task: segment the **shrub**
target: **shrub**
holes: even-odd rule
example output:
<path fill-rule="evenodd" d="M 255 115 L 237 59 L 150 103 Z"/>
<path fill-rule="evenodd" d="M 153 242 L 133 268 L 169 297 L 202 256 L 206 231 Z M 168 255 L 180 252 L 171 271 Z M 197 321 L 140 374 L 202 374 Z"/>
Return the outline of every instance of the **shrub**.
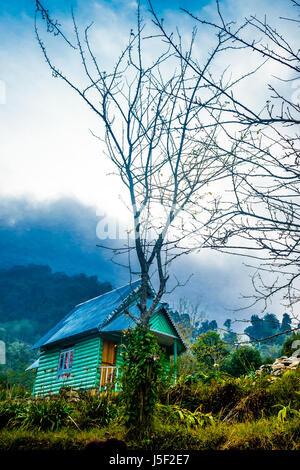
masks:
<path fill-rule="evenodd" d="M 230 421 L 239 422 L 251 421 L 259 419 L 264 417 L 266 409 L 269 410 L 270 404 L 269 396 L 266 390 L 260 389 L 242 398 L 226 415 L 223 419 L 226 422 Z"/>
<path fill-rule="evenodd" d="M 244 346 L 237 349 L 232 353 L 231 353 L 230 357 L 225 360 L 221 369 L 235 377 L 238 377 L 242 375 L 247 374 L 254 371 L 259 368 L 262 363 L 262 359 L 258 350 L 248 346 Z"/>
<path fill-rule="evenodd" d="M 201 406 L 193 412 L 175 405 L 164 405 L 158 404 L 156 408 L 156 414 L 160 421 L 166 424 L 177 425 L 181 424 L 186 426 L 190 428 L 193 427 L 205 427 L 208 425 L 214 425 L 215 421 L 213 417 L 210 413 L 206 413 L 202 412 Z"/>
<path fill-rule="evenodd" d="M 10 385 L 6 383 L 6 384 L 1 387 L 0 385 L 0 401 L 9 400 L 20 398 L 30 398 L 31 396 L 31 392 L 30 392 L 24 388 L 21 384 L 18 384 Z"/>
<path fill-rule="evenodd" d="M 269 390 L 270 400 L 272 405 L 280 404 L 283 405 L 288 405 L 290 402 L 290 406 L 295 409 L 300 410 L 300 371 L 294 370 L 296 371 L 288 371 L 284 373 L 281 377 L 274 381 L 269 385 Z"/>
<path fill-rule="evenodd" d="M 193 377 L 185 377 L 184 380 L 179 379 L 176 385 L 168 390 L 162 398 L 162 403 L 174 404 L 194 412 L 201 404 L 205 413 L 211 412 L 214 414 L 218 414 L 224 410 L 234 406 L 240 400 L 243 395 L 243 390 L 240 383 L 234 378 L 222 375 L 213 375 L 207 383 L 201 380 L 195 381 Z"/>
<path fill-rule="evenodd" d="M 207 370 L 211 369 L 215 366 L 219 366 L 219 365 L 223 360 L 229 352 L 224 341 L 220 337 L 218 333 L 214 331 L 208 331 L 198 337 L 197 341 L 192 345 L 192 351 L 195 356 L 197 361 L 203 368 Z"/>
<path fill-rule="evenodd" d="M 0 404 L 0 428 L 6 426 L 9 428 L 21 427 L 19 428 L 29 428 L 41 430 L 55 430 L 66 424 L 70 413 L 70 408 L 66 403 L 59 400 L 54 401 L 46 399 L 40 399 L 38 400 L 21 400 L 5 401 Z"/>
<path fill-rule="evenodd" d="M 99 427 L 107 425 L 119 414 L 120 408 L 116 402 L 117 402 L 113 394 L 107 392 L 103 392 L 99 395 L 90 395 L 86 394 L 85 398 L 80 400 L 80 401 L 73 412 L 72 415 L 77 425 L 82 429 L 86 429 L 90 427 Z"/>
<path fill-rule="evenodd" d="M 15 422 L 17 416 L 23 415 L 26 404 L 24 402 L 16 401 L 11 401 L 7 400 L 0 403 L 0 429 L 1 429 L 7 426 L 12 426 Z"/>

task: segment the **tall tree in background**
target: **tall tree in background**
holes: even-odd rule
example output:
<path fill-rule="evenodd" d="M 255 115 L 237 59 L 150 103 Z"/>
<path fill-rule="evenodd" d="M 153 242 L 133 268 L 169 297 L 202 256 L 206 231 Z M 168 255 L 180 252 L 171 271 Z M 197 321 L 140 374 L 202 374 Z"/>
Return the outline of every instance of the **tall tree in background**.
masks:
<path fill-rule="evenodd" d="M 224 342 L 220 337 L 218 333 L 214 331 L 208 331 L 200 335 L 197 340 L 192 347 L 192 351 L 195 357 L 198 364 L 206 370 L 211 370 L 215 367 L 219 368 L 220 365 L 228 354 L 229 354 L 229 350 Z"/>
<path fill-rule="evenodd" d="M 224 323 L 226 330 L 223 335 L 223 341 L 227 344 L 233 346 L 234 346 L 235 343 L 238 343 L 238 339 L 237 334 L 233 331 L 231 325 L 232 321 L 229 317 Z"/>
<path fill-rule="evenodd" d="M 192 57 L 195 35 L 193 34 L 187 49 L 183 48 L 181 38 L 178 34 L 178 46 L 184 59 L 178 58 L 168 45 L 162 48 L 160 39 L 148 37 L 138 5 L 136 29 L 131 31 L 129 42 L 110 71 L 103 70 L 89 38 L 91 25 L 87 27 L 81 36 L 73 14 L 74 37 L 69 39 L 40 2 L 36 0 L 35 32 L 44 57 L 54 76 L 60 78 L 77 93 L 99 119 L 103 127 L 103 136 L 99 138 L 104 142 L 107 154 L 127 191 L 130 210 L 132 214 L 134 238 L 127 245 L 114 250 L 115 255 L 128 253 L 130 274 L 138 274 L 141 278 L 139 305 L 141 322 L 145 327 L 163 295 L 170 275 L 170 263 L 180 255 L 190 253 L 195 245 L 189 241 L 192 236 L 197 238 L 197 246 L 209 246 L 216 233 L 235 215 L 232 202 L 226 203 L 210 191 L 210 185 L 228 181 L 235 166 L 239 164 L 235 157 L 240 142 L 235 143 L 230 152 L 218 143 L 223 110 L 220 100 L 220 90 L 222 86 L 222 75 L 209 86 L 205 78 L 211 65 L 224 45 L 220 39 L 201 66 L 202 72 L 196 75 L 192 73 L 188 64 Z M 78 79 L 66 75 L 52 60 L 41 36 L 39 27 L 40 21 L 45 24 L 47 32 L 63 41 L 65 45 L 78 54 L 81 60 L 83 76 Z M 155 287 L 155 294 L 149 306 L 147 301 L 150 279 Z M 155 42 L 156 55 L 147 53 L 144 48 L 150 40 Z M 212 118 L 208 104 L 220 109 Z M 226 84 L 227 94 L 237 82 Z"/>
<path fill-rule="evenodd" d="M 261 318 L 257 315 L 251 315 L 251 325 L 247 327 L 244 331 L 248 336 L 251 342 L 255 344 L 259 345 L 259 340 L 263 340 L 264 344 L 271 344 L 277 340 L 281 338 L 281 325 L 275 314 L 265 314 L 263 318 Z M 291 330 L 291 328 L 288 329 Z"/>
<path fill-rule="evenodd" d="M 286 305 L 290 308 L 300 300 L 299 279 L 300 246 L 299 242 L 300 214 L 299 131 L 300 115 L 299 88 L 300 56 L 297 41 L 299 34 L 299 1 L 292 0 L 290 4 L 293 8 L 293 15 L 287 18 L 286 8 L 288 3 L 281 3 L 285 7 L 281 24 L 289 29 L 284 32 L 268 22 L 266 18 L 260 19 L 256 16 L 250 16 L 240 24 L 225 19 L 218 0 L 216 1 L 218 20 L 213 22 L 182 9 L 202 27 L 211 28 L 216 34 L 217 39 L 223 43 L 222 54 L 232 64 L 243 54 L 252 54 L 263 65 L 266 61 L 276 67 L 278 71 L 277 81 L 270 75 L 269 79 L 271 83 L 266 91 L 266 102 L 257 107 L 247 104 L 239 94 L 228 93 L 225 86 L 219 91 L 224 100 L 222 104 L 227 120 L 223 121 L 227 136 L 231 141 L 240 143 L 236 161 L 251 163 L 250 167 L 246 164 L 245 171 L 241 171 L 241 164 L 232 168 L 233 195 L 239 215 L 231 220 L 231 227 L 228 223 L 223 231 L 219 231 L 210 239 L 212 247 L 220 249 L 220 242 L 226 242 L 221 248 L 224 252 L 242 255 L 257 260 L 253 282 L 255 288 L 254 303 L 265 300 L 265 309 L 275 294 L 281 294 Z M 150 4 L 153 17 L 162 37 L 187 64 L 197 76 L 203 73 L 196 56 L 184 57 L 179 49 L 173 34 L 167 32 L 164 22 L 158 18 Z M 218 111 L 218 107 L 214 103 L 210 107 L 212 116 Z M 208 74 L 206 80 L 208 84 L 213 80 Z M 254 153 L 258 158 L 253 159 Z"/>
<path fill-rule="evenodd" d="M 283 316 L 280 328 L 281 331 L 284 332 L 290 331 L 292 327 L 292 321 L 290 315 L 286 313 L 284 313 Z"/>

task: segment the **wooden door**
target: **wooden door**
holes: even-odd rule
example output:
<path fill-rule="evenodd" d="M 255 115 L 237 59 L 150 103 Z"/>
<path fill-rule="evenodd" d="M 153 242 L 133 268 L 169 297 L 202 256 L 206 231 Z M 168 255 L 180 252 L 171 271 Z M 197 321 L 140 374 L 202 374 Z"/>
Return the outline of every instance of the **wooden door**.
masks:
<path fill-rule="evenodd" d="M 117 343 L 110 340 L 103 340 L 102 360 L 101 367 L 101 375 L 100 379 L 101 383 L 101 387 L 107 384 L 114 382 L 115 376 L 115 371 L 117 352 Z"/>

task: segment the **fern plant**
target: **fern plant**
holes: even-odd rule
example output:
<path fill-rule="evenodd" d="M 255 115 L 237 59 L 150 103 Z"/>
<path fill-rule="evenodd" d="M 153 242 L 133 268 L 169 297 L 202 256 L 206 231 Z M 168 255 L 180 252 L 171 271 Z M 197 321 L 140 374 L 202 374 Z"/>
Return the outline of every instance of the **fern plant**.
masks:
<path fill-rule="evenodd" d="M 289 405 L 285 406 L 281 404 L 278 404 L 274 405 L 274 409 L 275 407 L 279 407 L 281 408 L 278 413 L 277 417 L 278 421 L 282 422 L 286 422 L 287 419 L 293 417 L 293 416 L 297 416 L 300 417 L 300 412 L 296 410 L 291 408 L 289 402 Z"/>

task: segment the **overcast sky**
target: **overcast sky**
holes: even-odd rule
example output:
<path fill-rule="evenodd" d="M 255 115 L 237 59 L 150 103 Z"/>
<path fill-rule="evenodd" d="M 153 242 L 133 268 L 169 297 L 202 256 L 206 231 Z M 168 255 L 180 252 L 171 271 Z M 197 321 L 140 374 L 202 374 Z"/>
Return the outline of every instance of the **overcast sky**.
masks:
<path fill-rule="evenodd" d="M 52 77 L 34 35 L 34 0 L 0 0 L 0 75 L 2 95 L 5 99 L 0 106 L 0 196 L 29 197 L 40 201 L 64 197 L 73 197 L 84 203 L 90 204 L 117 217 L 122 213 L 119 197 L 123 190 L 117 178 L 106 175 L 112 169 L 105 158 L 99 141 L 92 137 L 90 130 L 101 133 L 101 125 L 79 98 L 60 80 Z M 135 26 L 136 4 L 134 0 L 93 1 L 89 0 L 43 0 L 43 5 L 50 10 L 52 17 L 57 18 L 67 31 L 70 27 L 70 5 L 74 5 L 76 17 L 80 25 L 86 25 L 94 21 L 94 38 L 103 63 L 109 65 L 126 43 L 131 28 Z M 231 288 L 237 304 L 239 291 L 250 284 L 248 274 L 239 261 L 235 260 L 228 264 L 228 259 L 216 254 L 206 254 L 193 260 L 193 269 L 199 276 L 190 289 L 196 302 L 199 282 L 205 291 L 210 290 L 211 302 Z M 153 0 L 153 6 L 165 20 L 170 30 L 178 25 L 182 33 L 189 34 L 194 23 L 178 9 L 182 6 L 203 17 L 210 18 L 216 15 L 215 1 L 197 0 Z M 266 13 L 271 22 L 278 23 L 279 16 L 288 16 L 291 9 L 288 0 L 228 0 L 221 3 L 225 17 L 240 21 L 247 15 L 256 13 L 262 18 Z M 259 103 L 262 96 L 266 97 L 266 83 L 279 71 L 272 65 L 266 65 L 264 71 L 256 80 L 240 90 L 244 99 Z M 67 64 L 76 75 L 81 65 L 59 43 L 50 50 L 60 63 Z M 205 55 L 213 40 L 213 35 L 206 30 L 199 33 L 199 42 L 196 46 L 199 53 Z M 231 64 L 233 73 L 241 68 L 243 64 L 254 64 L 256 58 L 245 56 Z M 274 313 L 282 312 L 280 305 L 273 305 Z M 145 10 L 144 16 L 146 23 L 151 21 Z M 288 26 L 282 28 L 288 34 Z"/>
<path fill-rule="evenodd" d="M 1 131 L 0 150 L 0 193 L 15 195 L 29 193 L 38 198 L 55 198 L 60 195 L 73 195 L 86 202 L 102 206 L 103 200 L 108 199 L 112 210 L 119 210 L 118 196 L 119 192 L 106 175 L 110 168 L 102 153 L 102 149 L 97 140 L 91 136 L 89 129 L 101 133 L 101 126 L 84 103 L 61 80 L 53 78 L 43 58 L 34 34 L 34 0 L 0 0 L 0 78 L 4 83 L 6 91 L 6 102 L 0 106 Z M 54 18 L 58 18 L 67 31 L 70 26 L 70 5 L 74 4 L 77 21 L 85 26 L 94 20 L 95 47 L 102 54 L 101 59 L 108 64 L 117 56 L 127 40 L 131 27 L 135 27 L 135 2 L 130 0 L 106 1 L 93 1 L 45 0 L 45 4 Z M 280 14 L 286 13 L 288 0 L 253 0 L 249 2 L 238 0 L 229 0 L 221 3 L 225 16 L 240 20 L 248 14 L 257 11 L 260 16 L 266 13 L 276 20 Z M 161 1 L 154 0 L 153 4 L 160 12 L 171 30 L 178 23 L 183 33 L 189 33 L 193 24 L 185 14 L 179 12 L 180 1 L 165 0 Z M 195 13 L 208 18 L 215 15 L 215 2 L 186 0 L 183 5 Z M 80 64 L 58 40 L 52 51 L 59 64 L 74 62 L 73 74 L 79 73 Z M 257 101 L 265 90 L 253 81 L 245 87 L 243 99 Z M 200 36 L 198 47 L 199 53 L 206 54 L 214 36 L 206 30 Z M 236 61 L 231 64 L 232 69 L 240 69 L 241 63 Z M 246 54 L 245 62 L 256 60 L 253 56 Z M 150 24 L 150 19 L 145 12 L 145 20 Z"/>

